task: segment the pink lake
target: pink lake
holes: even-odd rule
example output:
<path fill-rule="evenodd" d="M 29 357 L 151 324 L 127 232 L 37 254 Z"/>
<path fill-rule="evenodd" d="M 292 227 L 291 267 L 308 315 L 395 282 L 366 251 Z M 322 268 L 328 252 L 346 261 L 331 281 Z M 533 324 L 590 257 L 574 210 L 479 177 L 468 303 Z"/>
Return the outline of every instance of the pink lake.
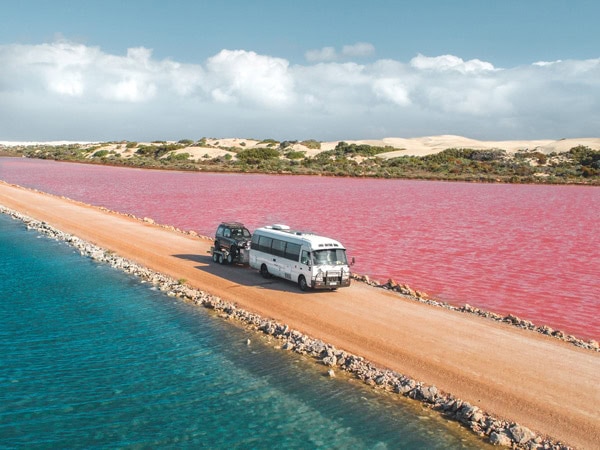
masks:
<path fill-rule="evenodd" d="M 219 174 L 145 170 L 16 158 L 0 158 L 0 179 L 118 211 L 151 218 L 157 222 L 211 236 L 219 222 L 225 220 L 243 221 L 251 230 L 266 224 L 279 223 L 333 237 L 341 241 L 356 260 L 354 271 L 384 282 L 390 278 L 427 293 L 434 298 L 456 305 L 468 304 L 502 314 L 511 313 L 540 325 L 544 324 L 586 338 L 600 339 L 600 187 L 454 183 L 444 182 L 247 174 Z"/>

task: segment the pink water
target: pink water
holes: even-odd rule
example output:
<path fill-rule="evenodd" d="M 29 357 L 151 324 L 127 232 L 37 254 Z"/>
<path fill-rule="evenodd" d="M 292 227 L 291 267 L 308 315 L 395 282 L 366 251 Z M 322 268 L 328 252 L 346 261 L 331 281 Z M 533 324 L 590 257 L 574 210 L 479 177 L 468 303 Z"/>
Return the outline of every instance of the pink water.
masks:
<path fill-rule="evenodd" d="M 151 217 L 157 222 L 211 236 L 221 220 L 240 220 L 252 230 L 265 224 L 282 223 L 339 239 L 356 259 L 354 271 L 382 281 L 392 278 L 457 306 L 465 303 L 502 314 L 512 313 L 540 325 L 545 324 L 583 338 L 600 339 L 600 187 L 482 184 L 247 174 L 220 174 L 155 171 L 0 157 L 0 179 L 142 217 Z"/>

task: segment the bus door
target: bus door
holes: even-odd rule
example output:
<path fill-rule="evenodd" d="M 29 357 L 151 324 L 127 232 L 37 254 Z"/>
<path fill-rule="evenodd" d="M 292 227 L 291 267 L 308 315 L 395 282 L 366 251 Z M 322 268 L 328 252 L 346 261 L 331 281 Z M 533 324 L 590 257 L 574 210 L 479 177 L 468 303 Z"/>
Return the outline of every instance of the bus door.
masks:
<path fill-rule="evenodd" d="M 298 275 L 294 278 L 297 280 L 300 275 L 304 275 L 306 280 L 309 285 L 311 284 L 312 274 L 311 252 L 307 250 L 303 249 L 300 256 L 300 261 L 298 265 Z"/>
<path fill-rule="evenodd" d="M 286 278 L 286 261 L 284 257 L 284 252 L 286 243 L 283 241 L 277 239 L 273 239 L 272 244 L 271 266 L 273 269 L 272 274 L 279 277 L 283 278 L 290 279 L 290 272 L 288 268 Z"/>
<path fill-rule="evenodd" d="M 285 270 L 286 272 L 284 277 L 296 283 L 300 274 L 305 274 L 304 276 L 306 277 L 305 270 L 301 270 L 301 265 L 300 261 L 301 253 L 301 245 L 296 243 L 288 242 L 286 246 L 285 256 L 287 263 Z"/>

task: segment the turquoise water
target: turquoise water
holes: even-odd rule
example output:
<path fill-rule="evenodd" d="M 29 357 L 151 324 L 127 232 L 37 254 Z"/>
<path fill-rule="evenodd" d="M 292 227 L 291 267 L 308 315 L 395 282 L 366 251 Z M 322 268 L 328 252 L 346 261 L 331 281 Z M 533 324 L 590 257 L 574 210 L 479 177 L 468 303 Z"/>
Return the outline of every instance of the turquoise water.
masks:
<path fill-rule="evenodd" d="M 377 393 L 341 377 L 331 379 L 325 376 L 325 369 L 296 355 L 274 349 L 275 343 L 239 328 L 199 308 L 168 296 L 128 275 L 80 256 L 69 246 L 26 230 L 23 224 L 0 213 L 0 449 L 21 448 L 343 448 L 362 449 L 480 448 L 486 445 L 457 426 L 409 401 Z"/>

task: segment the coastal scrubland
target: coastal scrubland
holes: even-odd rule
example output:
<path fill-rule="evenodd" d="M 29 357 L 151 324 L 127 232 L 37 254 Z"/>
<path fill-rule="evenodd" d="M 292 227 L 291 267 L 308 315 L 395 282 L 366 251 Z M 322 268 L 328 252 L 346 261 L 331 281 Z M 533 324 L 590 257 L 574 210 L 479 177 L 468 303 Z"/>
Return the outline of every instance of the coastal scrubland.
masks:
<path fill-rule="evenodd" d="M 198 140 L 186 139 L 175 141 L 156 141 L 145 143 L 127 141 L 95 143 L 69 143 L 55 144 L 33 143 L 17 145 L 0 145 L 0 155 L 157 169 L 217 172 L 257 172 L 261 173 L 390 178 L 468 181 L 479 182 L 531 183 L 600 185 L 600 150 L 573 141 L 574 146 L 567 148 L 570 141 L 553 146 L 541 141 L 532 141 L 514 145 L 514 141 L 505 141 L 507 148 L 501 148 L 503 142 L 482 144 L 468 139 L 441 140 L 424 151 L 401 146 L 409 140 L 362 141 L 325 143 L 314 140 L 295 141 L 202 138 Z M 443 147 L 444 143 L 465 145 Z M 583 141 L 597 143 L 595 139 Z"/>

